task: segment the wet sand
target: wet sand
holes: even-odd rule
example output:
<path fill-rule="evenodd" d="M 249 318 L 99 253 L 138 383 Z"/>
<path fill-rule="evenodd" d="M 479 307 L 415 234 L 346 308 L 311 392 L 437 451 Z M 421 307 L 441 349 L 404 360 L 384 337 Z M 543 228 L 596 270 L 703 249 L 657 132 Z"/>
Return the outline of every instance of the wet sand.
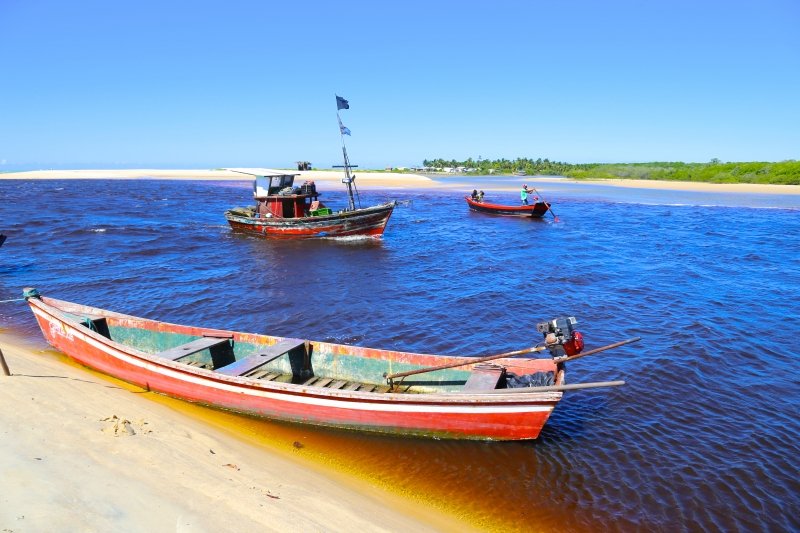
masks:
<path fill-rule="evenodd" d="M 153 400 L 153 394 L 104 377 L 69 362 L 64 357 L 6 332 L 0 332 L 0 346 L 13 376 L 0 378 L 0 529 L 7 531 L 406 531 L 444 530 L 456 525 L 446 517 L 361 483 L 331 475 L 291 456 L 299 450 L 269 451 Z"/>
<path fill-rule="evenodd" d="M 591 183 L 597 185 L 601 185 L 617 187 L 651 189 L 709 192 L 729 192 L 759 194 L 789 194 L 796 195 L 800 194 L 800 185 L 756 184 L 743 183 L 725 184 L 698 182 L 670 181 L 623 179 L 608 179 L 606 180 L 571 180 L 577 183 Z"/>

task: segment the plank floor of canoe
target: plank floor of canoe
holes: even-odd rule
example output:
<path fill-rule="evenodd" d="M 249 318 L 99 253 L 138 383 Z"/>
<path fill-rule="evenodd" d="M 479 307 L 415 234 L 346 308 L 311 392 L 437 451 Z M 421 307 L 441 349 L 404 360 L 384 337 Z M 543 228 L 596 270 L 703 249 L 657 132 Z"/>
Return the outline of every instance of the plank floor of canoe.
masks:
<path fill-rule="evenodd" d="M 317 376 L 313 376 L 301 385 L 339 390 L 365 392 L 385 393 L 390 391 L 394 393 L 402 393 L 409 392 L 410 386 L 404 386 L 398 387 L 393 390 L 387 385 L 379 385 Z M 288 383 L 292 383 L 292 374 L 281 373 L 270 370 L 256 369 L 242 376 L 243 377 L 269 381 Z M 184 364 L 195 367 L 213 370 L 210 363 L 205 363 L 198 361 L 186 361 Z"/>

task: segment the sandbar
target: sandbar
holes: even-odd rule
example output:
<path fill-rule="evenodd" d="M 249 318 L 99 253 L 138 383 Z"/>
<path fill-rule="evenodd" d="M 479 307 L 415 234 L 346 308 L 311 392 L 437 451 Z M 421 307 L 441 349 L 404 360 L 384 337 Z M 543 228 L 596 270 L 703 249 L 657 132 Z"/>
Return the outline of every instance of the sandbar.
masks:
<path fill-rule="evenodd" d="M 249 181 L 251 176 L 225 169 L 111 169 L 93 170 L 42 170 L 0 173 L 0 179 L 17 179 L 28 180 L 51 179 L 143 179 Z M 712 183 L 662 180 L 616 179 L 579 180 L 563 177 L 541 176 L 516 177 L 522 182 L 544 183 L 556 181 L 626 188 L 753 194 L 779 194 L 800 195 L 800 185 L 757 184 L 741 183 Z M 507 184 L 491 183 L 494 178 L 508 178 L 512 176 L 480 176 L 444 174 L 426 175 L 412 173 L 380 171 L 355 171 L 359 188 L 368 189 L 427 189 L 431 188 L 465 190 L 473 188 L 477 179 L 481 179 L 481 189 L 499 191 L 516 190 Z M 342 182 L 343 172 L 335 170 L 320 170 L 300 171 L 283 169 L 290 173 L 298 174 L 296 184 L 308 180 L 323 182 L 329 189 L 344 189 Z M 439 181 L 440 177 L 463 177 L 463 182 L 450 179 L 446 182 Z"/>
<path fill-rule="evenodd" d="M 68 179 L 152 179 L 175 180 L 252 181 L 252 176 L 226 169 L 188 169 L 180 170 L 158 169 L 111 169 L 109 170 L 43 170 L 2 173 L 0 179 L 40 180 L 45 179 L 63 180 Z M 431 178 L 417 174 L 394 172 L 360 172 L 356 171 L 357 184 L 361 188 L 411 188 L 416 189 L 433 187 L 437 185 Z M 288 173 L 297 174 L 294 184 L 299 184 L 306 180 L 321 181 L 329 188 L 344 189 L 345 185 L 341 181 L 344 176 L 343 171 L 324 170 L 298 171 L 282 169 Z M 255 173 L 259 169 L 252 169 Z"/>
<path fill-rule="evenodd" d="M 340 480 L 293 458 L 291 448 L 283 454 L 254 445 L 148 398 L 152 393 L 134 389 L 67 362 L 54 353 L 11 333 L 0 331 L 0 346 L 13 375 L 0 377 L 0 531 L 431 531 L 448 529 L 448 518 L 368 487 Z"/>
<path fill-rule="evenodd" d="M 600 179 L 596 180 L 570 180 L 576 183 L 588 183 L 607 186 L 633 188 L 707 192 L 726 192 L 760 194 L 788 194 L 795 195 L 800 194 L 800 185 L 763 184 L 741 183 L 716 183 L 662 180 L 620 179 Z"/>

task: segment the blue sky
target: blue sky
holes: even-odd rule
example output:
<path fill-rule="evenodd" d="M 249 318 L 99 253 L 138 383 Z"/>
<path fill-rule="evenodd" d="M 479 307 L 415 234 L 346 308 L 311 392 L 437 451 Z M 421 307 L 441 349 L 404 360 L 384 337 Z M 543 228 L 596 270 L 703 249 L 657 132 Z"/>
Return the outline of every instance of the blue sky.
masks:
<path fill-rule="evenodd" d="M 350 160 L 364 168 L 419 165 L 426 158 L 541 158 L 570 162 L 696 161 L 775 161 L 800 158 L 800 8 L 798 0 L 724 1 L 456 1 L 352 2 L 140 1 L 134 2 L 0 0 L 0 171 L 39 168 L 202 168 L 254 166 L 288 167 L 298 160 L 310 160 L 318 169 L 340 164 L 341 154 L 334 94 L 348 98 L 352 107 L 340 114 L 353 135 L 346 138 Z"/>

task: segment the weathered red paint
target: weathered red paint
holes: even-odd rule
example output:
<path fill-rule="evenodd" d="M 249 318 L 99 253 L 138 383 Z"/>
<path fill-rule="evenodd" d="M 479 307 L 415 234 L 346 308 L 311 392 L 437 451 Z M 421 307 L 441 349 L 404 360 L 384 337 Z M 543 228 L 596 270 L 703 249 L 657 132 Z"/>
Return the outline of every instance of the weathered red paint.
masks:
<path fill-rule="evenodd" d="M 356 392 L 230 376 L 172 361 L 120 344 L 86 328 L 68 314 L 102 316 L 123 326 L 126 322 L 154 331 L 168 331 L 194 335 L 230 335 L 234 341 L 268 343 L 276 342 L 280 338 L 184 326 L 143 319 L 50 298 L 42 297 L 28 300 L 46 340 L 53 346 L 82 364 L 147 389 L 190 401 L 258 416 L 305 423 L 405 435 L 497 440 L 535 439 L 561 396 L 561 392 L 513 393 L 500 396 L 463 393 L 406 394 Z M 314 346 L 359 356 L 428 365 L 462 359 L 313 342 Z M 539 370 L 557 370 L 552 360 L 501 359 L 496 362 L 520 373 L 530 373 Z M 557 383 L 563 383 L 564 373 L 563 368 L 557 372 Z"/>
<path fill-rule="evenodd" d="M 381 237 L 395 206 L 395 201 L 377 206 L 347 211 L 324 216 L 305 216 L 293 218 L 258 218 L 241 215 L 234 211 L 227 211 L 225 215 L 231 227 L 236 231 L 260 235 L 271 238 L 282 239 L 294 239 L 326 237 L 362 236 Z"/>

